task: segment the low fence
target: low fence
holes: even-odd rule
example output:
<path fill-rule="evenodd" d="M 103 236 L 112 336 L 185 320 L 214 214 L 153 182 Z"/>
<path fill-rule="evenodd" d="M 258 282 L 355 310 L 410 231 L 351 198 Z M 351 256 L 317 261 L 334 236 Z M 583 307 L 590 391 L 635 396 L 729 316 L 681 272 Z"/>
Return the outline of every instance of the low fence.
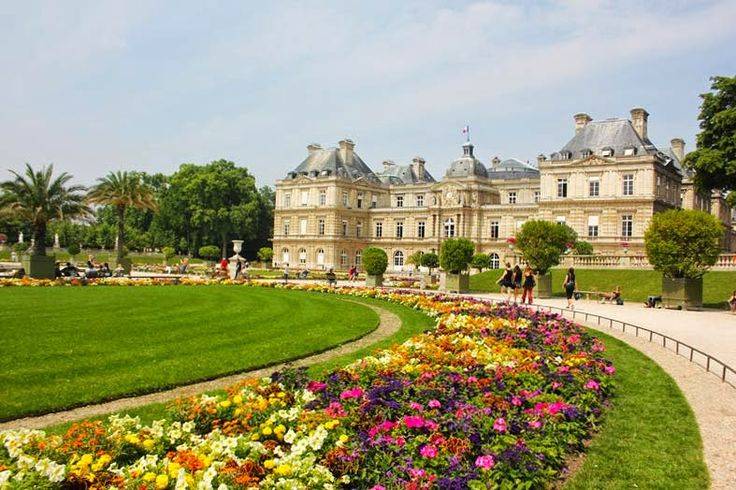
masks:
<path fill-rule="evenodd" d="M 632 269 L 653 269 L 645 255 L 637 254 L 622 254 L 618 255 L 565 255 L 561 265 L 568 267 L 574 267 L 584 269 L 594 269 L 598 268 L 603 269 L 611 268 Z M 716 263 L 712 268 L 714 270 L 736 270 L 736 254 L 720 254 Z"/>

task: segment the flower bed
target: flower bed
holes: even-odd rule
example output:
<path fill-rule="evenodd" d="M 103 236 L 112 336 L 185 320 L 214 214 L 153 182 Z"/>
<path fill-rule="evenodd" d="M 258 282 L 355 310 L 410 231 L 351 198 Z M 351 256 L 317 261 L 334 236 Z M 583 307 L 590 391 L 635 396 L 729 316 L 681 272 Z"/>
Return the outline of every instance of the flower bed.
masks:
<path fill-rule="evenodd" d="M 63 437 L 30 430 L 0 432 L 0 485 L 41 486 L 52 483 L 74 487 L 191 488 L 370 488 L 376 490 L 394 488 L 542 488 L 559 477 L 570 454 L 580 450 L 597 425 L 611 391 L 612 365 L 602 356 L 603 344 L 560 316 L 508 305 L 492 305 L 481 301 L 361 288 L 342 288 L 336 292 L 384 299 L 422 310 L 437 318 L 437 328 L 360 360 L 319 380 L 308 380 L 303 371 L 287 371 L 261 380 L 250 380 L 232 387 L 222 396 L 204 395 L 178 401 L 170 407 L 170 419 L 143 426 L 134 418 L 112 416 L 105 422 L 76 423 Z M 334 291 L 319 285 L 269 285 L 316 291 Z"/>

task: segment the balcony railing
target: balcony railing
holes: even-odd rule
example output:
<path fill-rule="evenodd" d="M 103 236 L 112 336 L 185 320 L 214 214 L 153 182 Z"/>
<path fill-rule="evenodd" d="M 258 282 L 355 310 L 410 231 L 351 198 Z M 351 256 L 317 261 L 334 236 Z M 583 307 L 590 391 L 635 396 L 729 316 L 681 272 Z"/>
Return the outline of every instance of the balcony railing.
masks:
<path fill-rule="evenodd" d="M 568 255 L 564 257 L 562 264 L 567 267 L 571 266 L 579 268 L 606 268 L 639 269 L 653 269 L 645 254 L 611 254 L 609 255 Z M 736 254 L 728 253 L 730 254 L 721 254 L 712 269 L 717 270 L 736 270 Z"/>

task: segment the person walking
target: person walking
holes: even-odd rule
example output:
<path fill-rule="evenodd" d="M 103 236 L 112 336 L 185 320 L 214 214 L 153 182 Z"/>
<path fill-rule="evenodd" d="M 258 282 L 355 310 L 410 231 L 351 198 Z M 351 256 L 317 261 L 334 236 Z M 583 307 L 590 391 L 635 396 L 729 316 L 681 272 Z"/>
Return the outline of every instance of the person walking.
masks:
<path fill-rule="evenodd" d="M 728 301 L 729 307 L 730 307 L 730 311 L 732 314 L 736 314 L 736 290 L 734 290 L 732 295 Z"/>
<path fill-rule="evenodd" d="M 285 284 L 288 282 L 289 274 L 288 264 L 285 264 L 283 270 L 283 279 Z"/>
<path fill-rule="evenodd" d="M 522 289 L 523 273 L 519 265 L 517 263 L 513 270 L 513 289 L 514 303 L 517 303 L 519 295 Z"/>
<path fill-rule="evenodd" d="M 563 289 L 565 290 L 567 301 L 567 308 L 574 309 L 575 303 L 574 295 L 577 288 L 575 273 L 574 268 L 570 267 L 568 270 L 563 283 Z"/>
<path fill-rule="evenodd" d="M 496 283 L 500 285 L 500 290 L 503 295 L 504 292 L 507 296 L 507 301 L 510 301 L 513 284 L 513 270 L 509 262 L 505 263 L 505 270 L 496 282 Z"/>
<path fill-rule="evenodd" d="M 533 302 L 533 290 L 536 285 L 536 282 L 534 272 L 528 264 L 524 269 L 523 276 L 524 277 L 522 286 L 523 288 L 523 292 L 521 302 L 523 305 L 527 300 L 530 306 Z"/>

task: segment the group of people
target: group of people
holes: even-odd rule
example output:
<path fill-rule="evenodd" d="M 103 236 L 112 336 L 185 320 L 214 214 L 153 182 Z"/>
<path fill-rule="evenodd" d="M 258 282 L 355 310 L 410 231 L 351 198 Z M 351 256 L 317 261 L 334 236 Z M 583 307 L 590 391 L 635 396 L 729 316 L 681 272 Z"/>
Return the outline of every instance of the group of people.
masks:
<path fill-rule="evenodd" d="M 236 262 L 233 279 L 248 279 L 250 276 L 250 263 L 246 260 L 239 260 Z M 229 260 L 223 257 L 219 263 L 215 268 L 215 276 L 229 277 Z M 179 272 L 183 274 L 185 272 Z"/>
<path fill-rule="evenodd" d="M 63 263 L 61 262 L 55 262 L 55 278 L 74 277 L 84 277 L 90 279 L 94 278 L 117 277 L 121 277 L 125 275 L 125 270 L 119 263 L 113 271 L 107 262 L 100 263 L 96 261 L 94 256 L 90 255 L 83 268 L 78 267 L 70 262 Z"/>
<path fill-rule="evenodd" d="M 497 281 L 501 288 L 501 292 L 507 294 L 507 300 L 510 302 L 513 294 L 513 301 L 517 303 L 520 292 L 521 294 L 521 303 L 533 304 L 533 291 L 536 284 L 536 276 L 532 268 L 528 265 L 522 270 L 518 264 L 512 268 L 510 263 L 506 263 L 504 271 Z"/>

